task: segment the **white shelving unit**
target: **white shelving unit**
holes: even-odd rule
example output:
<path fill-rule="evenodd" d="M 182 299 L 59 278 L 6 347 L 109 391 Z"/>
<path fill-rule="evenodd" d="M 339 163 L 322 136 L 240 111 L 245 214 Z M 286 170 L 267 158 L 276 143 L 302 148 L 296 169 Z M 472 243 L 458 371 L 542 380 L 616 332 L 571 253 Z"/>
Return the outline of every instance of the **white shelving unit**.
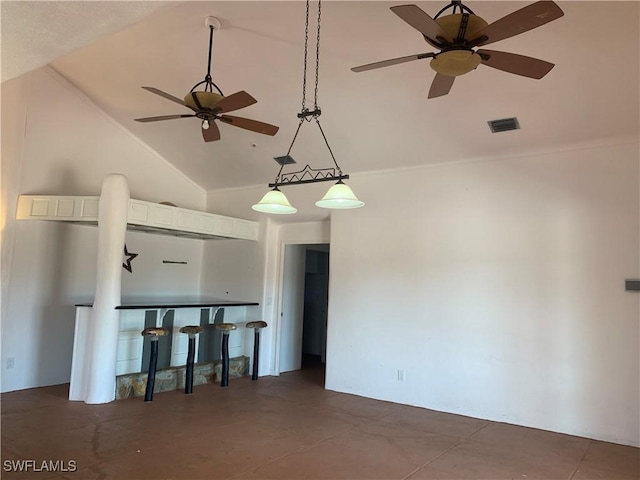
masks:
<path fill-rule="evenodd" d="M 160 234 L 203 239 L 226 239 L 231 238 L 258 241 L 258 222 L 176 207 L 134 199 L 130 199 L 127 225 L 128 229 Z M 99 197 L 88 196 L 19 195 L 16 219 L 29 220 L 61 221 L 97 225 L 98 217 Z"/>

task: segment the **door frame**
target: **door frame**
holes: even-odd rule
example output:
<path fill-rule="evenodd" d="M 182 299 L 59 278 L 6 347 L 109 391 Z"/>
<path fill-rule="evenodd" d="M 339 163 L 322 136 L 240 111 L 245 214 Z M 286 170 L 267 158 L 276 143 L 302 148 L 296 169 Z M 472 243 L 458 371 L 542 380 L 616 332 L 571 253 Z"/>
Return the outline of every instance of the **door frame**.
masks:
<path fill-rule="evenodd" d="M 280 376 L 280 350 L 282 335 L 282 319 L 281 315 L 283 306 L 283 295 L 284 273 L 285 251 L 287 245 L 309 245 L 324 244 L 329 245 L 329 256 L 330 254 L 330 242 L 325 239 L 306 239 L 304 240 L 280 240 L 278 251 L 278 260 L 277 287 L 276 296 L 277 300 L 276 304 L 277 308 L 275 314 L 276 323 L 274 345 L 274 376 Z M 331 270 L 329 270 L 329 275 Z"/>

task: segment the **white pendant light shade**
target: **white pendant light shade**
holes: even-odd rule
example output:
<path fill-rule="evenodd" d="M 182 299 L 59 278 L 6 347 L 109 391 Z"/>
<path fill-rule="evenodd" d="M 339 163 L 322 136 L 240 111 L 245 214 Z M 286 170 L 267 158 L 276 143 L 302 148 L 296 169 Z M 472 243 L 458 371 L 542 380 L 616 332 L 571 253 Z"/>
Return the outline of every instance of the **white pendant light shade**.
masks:
<path fill-rule="evenodd" d="M 324 208 L 339 209 L 345 209 L 358 208 L 364 206 L 364 202 L 360 201 L 355 195 L 349 186 L 345 184 L 340 180 L 328 190 L 324 197 L 316 203 L 316 206 Z"/>
<path fill-rule="evenodd" d="M 291 205 L 285 195 L 276 187 L 268 192 L 260 201 L 260 202 L 252 206 L 252 209 L 263 213 L 282 214 L 292 214 L 297 212 L 297 209 Z"/>

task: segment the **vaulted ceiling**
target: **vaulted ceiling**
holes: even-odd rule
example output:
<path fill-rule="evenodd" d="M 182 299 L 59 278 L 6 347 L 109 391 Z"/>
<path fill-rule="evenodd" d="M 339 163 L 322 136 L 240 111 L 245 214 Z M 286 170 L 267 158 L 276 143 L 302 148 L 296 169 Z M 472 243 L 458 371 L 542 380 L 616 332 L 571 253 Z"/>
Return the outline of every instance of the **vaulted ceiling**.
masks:
<path fill-rule="evenodd" d="M 297 126 L 302 94 L 305 3 L 300 1 L 150 2 L 2 2 L 2 80 L 48 63 L 105 111 L 204 189 L 217 189 L 266 184 L 274 179 L 278 167 L 272 158 L 286 154 Z M 586 1 L 558 2 L 565 16 L 539 28 L 491 45 L 493 49 L 539 58 L 557 64 L 543 80 L 533 80 L 480 65 L 476 70 L 457 78 L 448 96 L 426 99 L 434 74 L 427 59 L 358 74 L 349 68 L 385 59 L 433 51 L 420 34 L 388 9 L 403 2 L 363 1 L 324 1 L 322 7 L 318 104 L 322 110 L 320 121 L 337 160 L 348 174 L 430 164 L 520 156 L 639 135 L 640 10 L 638 2 Z M 233 114 L 280 126 L 274 138 L 222 124 L 220 141 L 203 143 L 199 120 L 188 118 L 150 123 L 135 122 L 133 118 L 185 113 L 190 110 L 140 88 L 149 85 L 181 98 L 206 74 L 209 33 L 204 18 L 218 16 L 223 26 L 214 36 L 212 77 L 226 96 L 243 89 L 259 101 Z M 291 153 L 301 167 L 308 163 L 315 167 L 331 166 L 331 158 L 317 129 L 312 124 L 304 125 Z M 489 23 L 533 2 L 469 1 L 464 3 Z M 487 121 L 517 116 L 521 129 L 492 135 Z M 313 107 L 315 21 L 310 32 L 311 46 L 307 98 Z M 417 2 L 432 17 L 449 2 Z M 315 19 L 316 3 L 311 3 L 311 19 Z"/>

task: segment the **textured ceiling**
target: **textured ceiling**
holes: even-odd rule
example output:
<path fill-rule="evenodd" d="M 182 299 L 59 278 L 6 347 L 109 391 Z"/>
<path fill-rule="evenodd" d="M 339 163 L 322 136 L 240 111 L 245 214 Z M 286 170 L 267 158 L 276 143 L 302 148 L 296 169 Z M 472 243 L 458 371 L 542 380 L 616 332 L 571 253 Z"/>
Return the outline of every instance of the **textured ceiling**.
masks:
<path fill-rule="evenodd" d="M 3 79 L 52 60 L 51 65 L 116 120 L 205 189 L 221 189 L 272 182 L 278 168 L 272 158 L 286 153 L 295 131 L 301 100 L 305 3 L 300 1 L 202 2 L 22 2 L 9 8 L 2 2 Z M 388 9 L 403 2 L 329 1 L 323 3 L 319 95 L 320 119 L 335 156 L 346 174 L 431 164 L 519 156 L 639 135 L 639 2 L 558 2 L 565 16 L 539 28 L 491 45 L 491 49 L 523 54 L 556 63 L 556 68 L 539 81 L 481 66 L 456 80 L 449 96 L 427 100 L 427 95 L 434 73 L 426 59 L 362 73 L 350 72 L 351 67 L 390 58 L 433 51 L 418 33 Z M 259 102 L 233 114 L 281 126 L 278 135 L 270 137 L 220 124 L 222 140 L 204 144 L 196 118 L 142 124 L 133 118 L 190 112 L 185 108 L 139 88 L 150 85 L 181 98 L 206 74 L 208 40 L 207 15 L 220 17 L 223 28 L 215 34 L 212 78 L 226 95 L 245 89 Z M 331 159 L 314 124 L 305 124 L 291 154 L 301 166 L 309 162 L 315 167 L 331 166 Z M 490 23 L 533 2 L 471 1 L 464 3 Z M 517 116 L 522 130 L 492 135 L 486 121 Z M 448 2 L 417 2 L 432 17 Z M 5 33 L 14 35 L 10 58 L 5 58 Z M 307 96 L 313 98 L 312 75 Z M 41 20 L 28 28 L 34 18 Z"/>
<path fill-rule="evenodd" d="M 100 38 L 115 32 L 146 17 L 153 12 L 175 5 L 179 2 L 113 1 L 90 1 L 86 2 L 68 1 L 64 2 L 50 1 L 8 1 L 2 0 L 0 4 L 2 41 L 1 46 L 2 63 L 1 80 L 5 81 L 47 64 L 59 57 L 91 43 Z"/>

